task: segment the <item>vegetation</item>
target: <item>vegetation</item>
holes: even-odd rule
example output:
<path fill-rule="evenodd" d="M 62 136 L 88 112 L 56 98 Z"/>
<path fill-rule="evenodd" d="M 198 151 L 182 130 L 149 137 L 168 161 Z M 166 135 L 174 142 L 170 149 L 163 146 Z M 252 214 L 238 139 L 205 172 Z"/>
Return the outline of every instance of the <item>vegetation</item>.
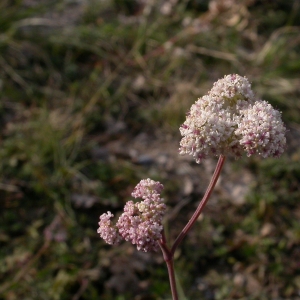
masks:
<path fill-rule="evenodd" d="M 281 111 L 288 130 L 288 148 L 283 158 L 262 160 L 254 158 L 226 162 L 223 176 L 204 213 L 175 256 L 177 277 L 185 293 L 181 292 L 180 299 L 298 299 L 300 291 L 300 143 L 300 79 L 300 7 L 298 1 L 270 1 L 248 0 L 241 1 L 193 0 L 164 1 L 114 0 L 98 1 L 34 0 L 4 1 L 0 3 L 0 163 L 0 300 L 22 299 L 123 300 L 170 299 L 168 276 L 161 254 L 139 253 L 129 244 L 113 247 L 107 246 L 96 234 L 99 215 L 109 210 L 117 214 L 129 198 L 133 188 L 141 179 L 150 177 L 163 183 L 169 212 L 166 221 L 168 239 L 174 239 L 201 198 L 216 160 L 197 165 L 189 158 L 178 156 L 179 128 L 190 105 L 211 88 L 212 83 L 226 74 L 237 73 L 250 79 L 256 92 Z"/>

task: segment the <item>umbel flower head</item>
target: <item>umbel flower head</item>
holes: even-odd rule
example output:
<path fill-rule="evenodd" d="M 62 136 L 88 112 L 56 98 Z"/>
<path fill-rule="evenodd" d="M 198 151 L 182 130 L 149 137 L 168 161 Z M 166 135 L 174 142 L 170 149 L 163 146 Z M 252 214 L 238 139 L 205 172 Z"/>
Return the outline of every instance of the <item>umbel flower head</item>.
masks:
<path fill-rule="evenodd" d="M 136 245 L 137 249 L 145 252 L 152 251 L 157 251 L 159 247 L 158 240 L 162 238 L 162 229 L 163 231 L 162 220 L 163 216 L 166 210 L 166 206 L 160 196 L 163 189 L 163 185 L 150 179 L 140 180 L 140 182 L 133 191 L 132 196 L 136 198 L 142 198 L 143 201 L 135 203 L 132 201 L 128 201 L 125 206 L 122 214 L 115 225 L 113 225 L 110 219 L 114 216 L 111 212 L 105 213 L 100 216 L 99 227 L 97 231 L 107 244 L 118 244 L 123 239 Z"/>
<path fill-rule="evenodd" d="M 255 95 L 247 78 L 236 74 L 224 76 L 224 78 L 217 81 L 207 95 L 203 96 L 194 103 L 187 115 L 186 121 L 180 126 L 180 132 L 183 137 L 181 141 L 179 150 L 180 154 L 189 154 L 193 156 L 198 164 L 207 157 L 232 154 L 237 158 L 241 156 L 245 151 L 248 156 L 256 154 L 266 157 L 279 157 L 284 151 L 286 142 L 285 135 L 286 129 L 281 119 L 281 114 L 265 101 L 258 99 Z"/>

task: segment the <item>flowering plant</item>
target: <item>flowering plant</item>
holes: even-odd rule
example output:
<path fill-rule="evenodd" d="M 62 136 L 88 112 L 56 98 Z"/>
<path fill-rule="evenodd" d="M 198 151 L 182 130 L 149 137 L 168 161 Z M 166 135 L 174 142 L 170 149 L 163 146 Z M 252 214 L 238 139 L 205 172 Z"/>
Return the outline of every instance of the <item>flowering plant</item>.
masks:
<path fill-rule="evenodd" d="M 168 246 L 163 230 L 162 219 L 167 207 L 160 195 L 163 189 L 163 185 L 150 179 L 141 180 L 132 193 L 132 197 L 144 199 L 140 202 L 127 201 L 124 211 L 114 226 L 110 219 L 114 216 L 109 212 L 101 215 L 97 233 L 109 244 L 117 244 L 123 239 L 136 245 L 137 249 L 145 252 L 156 251 L 160 248 L 167 266 L 173 300 L 178 300 L 173 263 L 174 252 L 198 218 L 206 204 L 213 190 L 221 172 L 226 156 L 231 155 L 238 159 L 245 151 L 248 156 L 259 155 L 264 158 L 271 157 L 279 157 L 284 151 L 286 143 L 285 133 L 286 129 L 281 119 L 281 114 L 265 101 L 261 100 L 255 95 L 247 78 L 233 73 L 217 81 L 207 95 L 200 98 L 193 104 L 187 115 L 185 122 L 181 125 L 180 130 L 182 137 L 179 150 L 181 154 L 188 154 L 193 156 L 198 163 L 209 157 L 219 156 L 218 162 L 206 192 L 193 215 L 184 228 L 179 234 L 172 246 Z"/>
<path fill-rule="evenodd" d="M 162 232 L 163 228 L 162 223 L 162 219 L 166 209 L 166 206 L 160 197 L 160 193 L 163 189 L 163 185 L 150 179 L 142 180 L 135 188 L 132 194 L 133 197 L 145 199 L 143 201 L 136 203 L 129 201 L 125 205 L 123 214 L 119 218 L 115 226 L 112 225 L 110 219 L 113 215 L 109 212 L 102 215 L 100 217 L 98 232 L 103 239 L 109 244 L 118 244 L 123 239 L 137 245 L 137 249 L 145 252 L 152 251 L 157 251 L 159 247 L 158 242 L 162 237 Z"/>

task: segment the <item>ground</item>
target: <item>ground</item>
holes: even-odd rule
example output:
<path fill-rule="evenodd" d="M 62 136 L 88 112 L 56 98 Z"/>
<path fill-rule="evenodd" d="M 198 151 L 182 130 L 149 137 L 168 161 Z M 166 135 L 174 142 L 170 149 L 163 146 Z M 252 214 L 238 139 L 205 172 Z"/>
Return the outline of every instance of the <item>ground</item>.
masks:
<path fill-rule="evenodd" d="M 165 224 L 167 238 L 172 242 L 189 219 L 204 193 L 217 160 L 209 159 L 197 165 L 191 157 L 178 155 L 180 134 L 178 129 L 191 105 L 211 88 L 213 82 L 227 74 L 236 73 L 249 78 L 255 93 L 281 111 L 288 130 L 286 152 L 281 158 L 264 160 L 254 157 L 238 160 L 228 157 L 216 188 L 204 212 L 175 255 L 175 268 L 179 283 L 180 299 L 300 299 L 300 203 L 300 120 L 299 109 L 300 33 L 300 8 L 297 1 L 216 1 L 179 0 L 175 1 L 32 1 L 26 0 L 13 2 L 3 1 L 0 5 L 0 122 L 2 130 L 0 136 L 0 209 L 0 299 L 118 299 L 171 299 L 166 268 L 161 253 L 140 253 L 127 242 L 117 247 L 104 244 L 96 233 L 99 215 L 109 210 L 116 214 L 120 214 L 134 187 L 141 179 L 149 177 L 162 182 L 165 186 L 164 195 L 168 209 Z"/>

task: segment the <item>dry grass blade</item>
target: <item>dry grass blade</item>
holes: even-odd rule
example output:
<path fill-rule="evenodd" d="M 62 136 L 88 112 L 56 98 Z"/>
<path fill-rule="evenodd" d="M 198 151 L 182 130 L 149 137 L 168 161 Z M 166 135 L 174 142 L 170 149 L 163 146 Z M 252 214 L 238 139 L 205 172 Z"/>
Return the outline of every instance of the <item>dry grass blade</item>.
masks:
<path fill-rule="evenodd" d="M 30 87 L 22 77 L 8 64 L 2 56 L 0 56 L 0 65 L 2 68 L 12 80 L 18 84 L 28 93 L 30 93 Z"/>
<path fill-rule="evenodd" d="M 287 26 L 278 29 L 274 31 L 259 53 L 257 55 L 255 59 L 255 60 L 257 64 L 261 64 L 266 58 L 270 52 L 274 52 L 275 51 L 274 46 L 276 49 L 279 40 L 283 38 L 284 39 L 288 39 L 289 35 L 293 35 L 293 37 L 295 37 L 294 35 L 298 36 L 300 31 L 300 27 L 292 26 Z"/>
<path fill-rule="evenodd" d="M 236 57 L 237 56 L 231 53 L 228 53 L 216 50 L 210 49 L 203 47 L 196 46 L 192 44 L 189 44 L 186 49 L 191 52 L 207 56 L 209 56 L 220 59 L 227 60 L 233 62 L 237 64 L 238 62 Z"/>

